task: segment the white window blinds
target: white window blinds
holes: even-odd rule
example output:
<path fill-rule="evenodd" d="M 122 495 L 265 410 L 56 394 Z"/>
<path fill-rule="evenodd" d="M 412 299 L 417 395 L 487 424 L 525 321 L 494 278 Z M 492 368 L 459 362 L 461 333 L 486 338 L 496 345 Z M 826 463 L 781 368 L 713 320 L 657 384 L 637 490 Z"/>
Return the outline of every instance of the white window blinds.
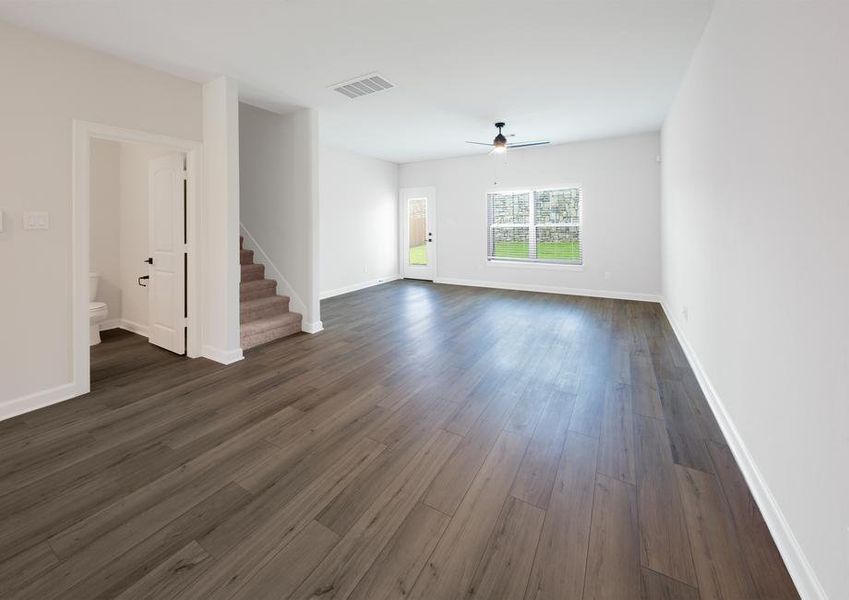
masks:
<path fill-rule="evenodd" d="M 487 194 L 488 239 L 487 244 L 487 260 L 569 264 L 580 265 L 583 261 L 581 227 L 581 189 L 577 187 Z"/>

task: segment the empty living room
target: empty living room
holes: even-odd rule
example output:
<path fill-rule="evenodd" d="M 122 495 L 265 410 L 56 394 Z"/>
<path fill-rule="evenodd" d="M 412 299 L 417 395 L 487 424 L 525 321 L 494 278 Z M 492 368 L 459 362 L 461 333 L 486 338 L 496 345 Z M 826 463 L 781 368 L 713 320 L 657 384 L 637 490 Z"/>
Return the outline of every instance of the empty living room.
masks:
<path fill-rule="evenodd" d="M 849 1 L 837 0 L 0 0 L 0 485 L 0 599 L 19 600 L 463 600 L 849 600 L 849 69 Z"/>

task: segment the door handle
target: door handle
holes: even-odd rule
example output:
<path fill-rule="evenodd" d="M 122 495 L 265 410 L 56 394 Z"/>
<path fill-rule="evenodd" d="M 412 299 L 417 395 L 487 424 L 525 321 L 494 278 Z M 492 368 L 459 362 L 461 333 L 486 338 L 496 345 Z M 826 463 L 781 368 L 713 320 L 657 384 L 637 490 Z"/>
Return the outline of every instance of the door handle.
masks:
<path fill-rule="evenodd" d="M 143 262 L 148 264 L 153 265 L 153 261 L 154 262 L 152 257 L 150 257 L 143 261 Z"/>
<path fill-rule="evenodd" d="M 147 287 L 147 284 L 141 282 L 144 280 L 149 280 L 149 275 L 144 275 L 146 276 L 142 276 L 138 277 L 138 285 L 142 287 Z"/>

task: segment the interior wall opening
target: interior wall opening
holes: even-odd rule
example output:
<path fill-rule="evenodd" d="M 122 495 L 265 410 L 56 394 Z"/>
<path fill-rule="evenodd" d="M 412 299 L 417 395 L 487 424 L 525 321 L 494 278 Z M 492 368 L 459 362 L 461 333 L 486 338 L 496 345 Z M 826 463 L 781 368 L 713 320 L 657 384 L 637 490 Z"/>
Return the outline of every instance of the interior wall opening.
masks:
<path fill-rule="evenodd" d="M 186 353 L 188 296 L 187 290 L 188 240 L 187 207 L 187 154 L 168 146 L 148 143 L 93 138 L 90 145 L 89 200 L 89 333 L 91 386 L 96 387 L 101 374 L 117 368 L 128 371 L 147 366 L 153 362 L 179 358 Z"/>

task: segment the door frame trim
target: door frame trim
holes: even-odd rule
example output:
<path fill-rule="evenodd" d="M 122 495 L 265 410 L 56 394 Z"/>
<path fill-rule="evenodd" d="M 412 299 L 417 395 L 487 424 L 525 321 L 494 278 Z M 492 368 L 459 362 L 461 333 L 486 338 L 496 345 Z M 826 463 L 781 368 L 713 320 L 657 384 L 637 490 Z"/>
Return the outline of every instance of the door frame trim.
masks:
<path fill-rule="evenodd" d="M 421 187 L 410 187 L 400 188 L 398 193 L 399 233 L 398 239 L 399 245 L 399 273 L 402 278 L 407 278 L 407 253 L 405 247 L 407 220 L 407 198 L 417 196 L 426 196 L 433 207 L 433 222 L 430 230 L 437 239 L 437 249 L 440 239 L 438 233 L 438 211 L 437 192 L 435 186 L 425 186 Z M 438 278 L 438 262 L 437 258 L 438 252 L 429 253 L 432 269 L 432 282 Z"/>
<path fill-rule="evenodd" d="M 200 311 L 201 270 L 197 257 L 200 241 L 203 196 L 201 187 L 203 162 L 201 142 L 117 127 L 104 124 L 74 119 L 72 123 L 72 189 L 71 208 L 72 218 L 71 261 L 72 267 L 70 308 L 72 315 L 73 392 L 68 398 L 90 392 L 90 369 L 88 297 L 88 275 L 90 268 L 90 148 L 93 139 L 121 142 L 145 143 L 166 147 L 186 154 L 187 185 L 186 196 L 186 214 L 188 267 L 186 273 L 188 303 L 186 355 L 192 358 L 201 356 Z"/>

